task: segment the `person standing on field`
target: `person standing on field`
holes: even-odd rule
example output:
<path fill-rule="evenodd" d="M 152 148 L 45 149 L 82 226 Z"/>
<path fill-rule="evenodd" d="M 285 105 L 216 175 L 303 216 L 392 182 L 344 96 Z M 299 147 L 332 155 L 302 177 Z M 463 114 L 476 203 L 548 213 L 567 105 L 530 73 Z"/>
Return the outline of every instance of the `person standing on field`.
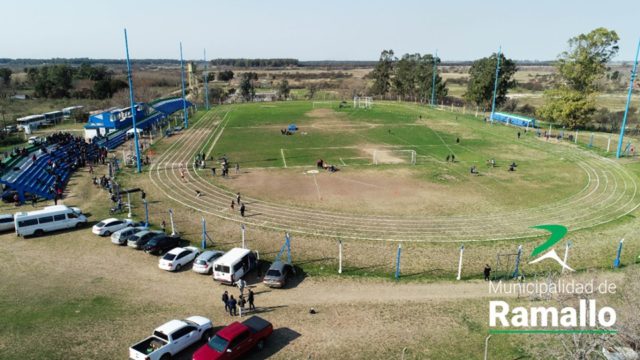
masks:
<path fill-rule="evenodd" d="M 245 206 L 243 202 L 240 207 L 240 213 L 243 218 L 245 215 Z"/>
<path fill-rule="evenodd" d="M 237 316 L 237 300 L 231 295 L 228 303 L 229 305 L 229 312 L 231 316 Z"/>
<path fill-rule="evenodd" d="M 489 281 L 490 280 L 491 268 L 488 264 L 486 264 L 484 270 L 484 279 L 485 281 Z"/>
<path fill-rule="evenodd" d="M 227 291 L 224 291 L 223 295 L 222 293 L 222 298 L 221 298 L 225 308 L 225 312 L 229 311 L 230 313 L 229 302 L 229 296 Z"/>
<path fill-rule="evenodd" d="M 253 289 L 249 289 L 247 300 L 249 305 L 249 310 L 255 310 L 254 301 L 254 292 L 251 290 Z"/>
<path fill-rule="evenodd" d="M 241 202 L 241 197 L 240 192 L 238 192 L 236 197 L 236 201 L 239 206 Z"/>

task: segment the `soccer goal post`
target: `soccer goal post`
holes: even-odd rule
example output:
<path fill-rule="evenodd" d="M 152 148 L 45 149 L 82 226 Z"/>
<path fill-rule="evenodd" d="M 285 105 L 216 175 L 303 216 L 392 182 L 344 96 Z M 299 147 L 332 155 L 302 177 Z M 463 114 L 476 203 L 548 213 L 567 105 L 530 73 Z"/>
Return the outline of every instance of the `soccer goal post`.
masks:
<path fill-rule="evenodd" d="M 373 150 L 373 165 L 386 164 L 407 164 L 416 165 L 416 151 L 407 149 L 387 149 L 383 150 Z"/>
<path fill-rule="evenodd" d="M 315 101 L 313 102 L 312 103 L 312 108 L 316 108 L 331 107 L 333 106 L 333 101 Z"/>

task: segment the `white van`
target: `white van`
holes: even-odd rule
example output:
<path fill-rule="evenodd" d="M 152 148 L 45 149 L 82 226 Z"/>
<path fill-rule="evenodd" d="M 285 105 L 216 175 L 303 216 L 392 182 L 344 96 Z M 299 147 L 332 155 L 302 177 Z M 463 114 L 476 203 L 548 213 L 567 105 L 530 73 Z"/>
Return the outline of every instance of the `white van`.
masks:
<path fill-rule="evenodd" d="M 15 231 L 18 236 L 28 236 L 33 235 L 40 236 L 47 232 L 71 228 L 78 228 L 87 223 L 87 219 L 85 215 L 77 212 L 75 210 L 64 205 L 59 205 L 55 206 L 49 206 L 42 210 L 27 212 L 20 212 L 15 214 Z"/>
<path fill-rule="evenodd" d="M 0 231 L 3 231 L 14 230 L 14 215 L 12 214 L 1 214 L 0 217 Z"/>
<path fill-rule="evenodd" d="M 257 266 L 257 258 L 255 253 L 247 249 L 237 248 L 233 248 L 215 261 L 213 264 L 213 280 L 228 284 L 233 284 Z"/>

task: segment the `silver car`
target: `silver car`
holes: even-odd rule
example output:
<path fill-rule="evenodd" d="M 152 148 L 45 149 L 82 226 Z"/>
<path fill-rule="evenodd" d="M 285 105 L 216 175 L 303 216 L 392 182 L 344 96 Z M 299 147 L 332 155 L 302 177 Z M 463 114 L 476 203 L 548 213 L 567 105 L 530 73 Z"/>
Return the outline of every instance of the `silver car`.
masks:
<path fill-rule="evenodd" d="M 127 243 L 128 238 L 138 232 L 145 230 L 145 228 L 143 227 L 129 227 L 122 229 L 115 232 L 111 235 L 111 241 L 113 244 L 122 245 L 126 245 Z"/>
<path fill-rule="evenodd" d="M 213 262 L 225 253 L 221 251 L 213 251 L 209 250 L 204 252 L 197 257 L 194 261 L 191 269 L 195 272 L 203 274 L 212 274 L 213 270 Z"/>
<path fill-rule="evenodd" d="M 288 278 L 293 269 L 291 265 L 284 263 L 280 261 L 276 261 L 272 263 L 263 279 L 264 284 L 269 287 L 281 288 L 285 287 Z"/>
<path fill-rule="evenodd" d="M 154 231 L 142 230 L 130 236 L 127 240 L 127 245 L 138 250 L 143 249 L 147 242 L 153 237 L 163 232 L 159 231 Z"/>

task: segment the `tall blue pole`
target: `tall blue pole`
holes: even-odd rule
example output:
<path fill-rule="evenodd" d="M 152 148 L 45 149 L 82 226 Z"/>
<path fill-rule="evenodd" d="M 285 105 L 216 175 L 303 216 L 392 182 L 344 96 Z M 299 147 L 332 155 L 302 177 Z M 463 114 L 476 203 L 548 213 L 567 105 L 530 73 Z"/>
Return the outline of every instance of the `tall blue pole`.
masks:
<path fill-rule="evenodd" d="M 184 128 L 187 129 L 188 127 L 188 116 L 186 103 L 185 84 L 185 72 L 183 58 L 182 48 L 182 44 L 180 41 L 180 54 L 181 74 L 182 92 L 183 104 L 184 124 Z"/>
<path fill-rule="evenodd" d="M 437 49 L 433 58 L 433 66 L 432 85 L 431 103 L 431 107 L 435 105 L 435 86 L 437 70 Z"/>
<path fill-rule="evenodd" d="M 204 78 L 205 106 L 206 110 L 210 109 L 209 103 L 208 92 L 208 79 L 207 66 L 206 53 L 206 49 L 204 49 Z"/>
<path fill-rule="evenodd" d="M 400 276 L 400 268 L 401 250 L 401 244 L 399 244 L 397 252 L 396 264 L 395 279 L 398 280 Z"/>
<path fill-rule="evenodd" d="M 500 63 L 501 57 L 501 47 L 500 45 L 497 57 L 496 73 L 495 76 L 494 87 L 492 103 L 491 114 L 490 119 L 491 117 L 491 121 L 493 124 L 493 118 L 494 116 L 496 99 L 498 82 L 499 78 Z"/>
<path fill-rule="evenodd" d="M 141 159 L 139 145 L 137 124 L 136 123 L 136 108 L 135 103 L 131 68 L 129 55 L 127 31 L 125 27 L 124 31 L 126 55 L 128 75 L 129 90 L 130 98 L 130 102 L 132 118 L 132 124 L 134 131 L 134 140 L 136 155 L 136 160 L 137 172 L 140 173 L 141 171 Z"/>
<path fill-rule="evenodd" d="M 626 124 L 632 93 L 635 78 L 637 74 L 638 56 L 640 52 L 640 40 L 639 40 L 634 62 L 634 65 L 631 74 L 627 100 L 624 114 L 618 143 L 616 155 L 616 158 L 620 158 L 621 154 L 621 151 Z"/>

